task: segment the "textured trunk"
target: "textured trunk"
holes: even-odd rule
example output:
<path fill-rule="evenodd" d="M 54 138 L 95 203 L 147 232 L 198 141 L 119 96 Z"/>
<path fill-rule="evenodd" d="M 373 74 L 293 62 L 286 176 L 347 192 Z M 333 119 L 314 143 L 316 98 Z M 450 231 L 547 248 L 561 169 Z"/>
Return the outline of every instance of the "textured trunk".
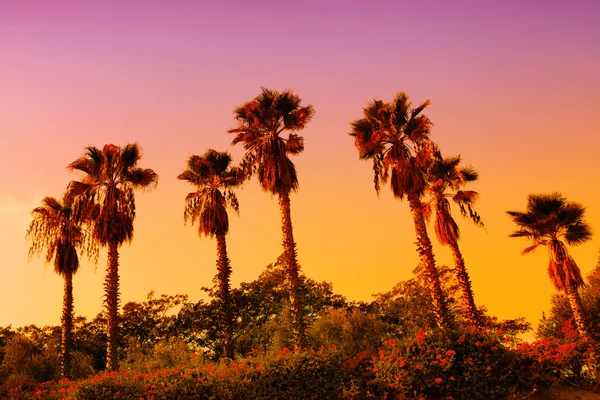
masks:
<path fill-rule="evenodd" d="M 292 333 L 294 344 L 299 347 L 304 347 L 305 341 L 305 328 L 302 302 L 300 294 L 299 267 L 297 261 L 296 246 L 293 236 L 289 192 L 279 194 L 279 202 L 282 221 L 283 244 L 286 263 L 285 264 L 286 277 L 288 281 L 289 287 L 291 309 L 292 325 Z"/>
<path fill-rule="evenodd" d="M 442 290 L 437 269 L 435 265 L 435 259 L 433 254 L 431 242 L 428 235 L 423 214 L 422 203 L 418 197 L 414 196 L 409 196 L 409 205 L 414 221 L 417 240 L 417 250 L 419 254 L 421 262 L 424 268 L 424 273 L 429 290 L 433 305 L 433 310 L 436 322 L 440 329 L 445 330 L 450 327 L 448 313 L 446 304 Z"/>
<path fill-rule="evenodd" d="M 468 273 L 464 264 L 464 260 L 461 253 L 458 245 L 455 241 L 449 244 L 452 251 L 454 260 L 455 272 L 461 291 L 463 304 L 467 312 L 467 316 L 473 325 L 478 327 L 482 326 L 481 318 L 480 314 L 475 305 L 470 279 Z"/>
<path fill-rule="evenodd" d="M 230 292 L 230 278 L 231 272 L 230 261 L 227 256 L 227 252 L 225 235 L 217 235 L 217 248 L 218 258 L 217 262 L 218 278 L 218 294 L 221 305 L 221 324 L 223 331 L 223 338 L 225 350 L 225 357 L 233 359 L 234 355 L 233 340 L 233 317 Z"/>
<path fill-rule="evenodd" d="M 566 291 L 577 329 L 581 337 L 585 338 L 589 338 L 589 332 L 587 320 L 584 310 L 582 306 L 580 297 L 577 288 L 572 283 L 568 283 Z"/>
<path fill-rule="evenodd" d="M 71 368 L 72 329 L 73 331 L 73 290 L 72 279 L 73 275 L 71 271 L 64 273 L 64 291 L 62 317 L 61 316 L 62 328 L 61 348 L 60 359 L 60 372 L 61 378 L 66 378 L 70 377 Z"/>
<path fill-rule="evenodd" d="M 107 370 L 118 370 L 118 355 L 117 351 L 118 343 L 118 318 L 119 296 L 119 282 L 118 265 L 119 263 L 118 244 L 117 240 L 109 242 L 107 271 L 105 281 L 105 288 L 107 311 Z"/>

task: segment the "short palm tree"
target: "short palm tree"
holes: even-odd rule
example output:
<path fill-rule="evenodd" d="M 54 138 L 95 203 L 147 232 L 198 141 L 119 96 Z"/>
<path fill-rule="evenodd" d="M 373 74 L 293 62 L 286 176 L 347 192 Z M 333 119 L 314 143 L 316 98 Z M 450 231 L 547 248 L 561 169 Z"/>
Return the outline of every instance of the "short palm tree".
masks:
<path fill-rule="evenodd" d="M 108 246 L 108 263 L 105 281 L 105 289 L 107 313 L 107 369 L 115 371 L 118 367 L 118 315 L 119 299 L 118 248 L 126 241 L 131 242 L 134 233 L 133 222 L 136 217 L 134 189 L 146 189 L 157 186 L 158 176 L 153 170 L 137 167 L 141 157 L 141 147 L 135 143 L 121 147 L 111 144 L 105 145 L 102 150 L 92 146 L 87 147 L 84 156 L 67 165 L 69 170 L 82 172 L 84 176 L 82 181 L 74 181 L 69 185 L 72 193 L 78 196 L 82 217 L 91 225 L 93 238 L 102 246 Z"/>
<path fill-rule="evenodd" d="M 550 194 L 529 194 L 526 211 L 506 211 L 518 227 L 509 237 L 524 237 L 532 240 L 532 245 L 523 250 L 523 254 L 527 254 L 541 245 L 547 246 L 549 254 L 548 274 L 556 289 L 567 294 L 578 332 L 584 337 L 589 337 L 589 325 L 582 306 L 578 289 L 585 285 L 579 268 L 569 253 L 564 242 L 570 245 L 578 245 L 589 241 L 592 235 L 590 227 L 584 219 L 585 208 L 578 203 L 569 201 L 559 193 Z"/>
<path fill-rule="evenodd" d="M 407 198 L 413 218 L 417 239 L 417 249 L 424 268 L 424 273 L 429 290 L 438 327 L 445 330 L 450 324 L 446 302 L 442 291 L 429 236 L 426 227 L 422 201 L 427 185 L 424 173 L 433 161 L 436 147 L 430 138 L 431 120 L 421 112 L 430 104 L 428 100 L 414 109 L 406 93 L 401 92 L 396 95 L 392 102 L 384 102 L 380 100 L 373 100 L 363 110 L 364 117 L 351 123 L 352 129 L 350 135 L 354 137 L 360 160 L 373 160 L 375 190 L 379 193 L 380 186 L 389 180 L 394 197 L 401 199 Z"/>
<path fill-rule="evenodd" d="M 60 361 L 60 371 L 61 377 L 70 377 L 71 355 L 73 336 L 73 275 L 78 271 L 80 264 L 77 250 L 85 251 L 90 259 L 97 261 L 98 249 L 96 244 L 91 237 L 81 226 L 76 217 L 73 206 L 73 197 L 67 194 L 61 200 L 51 197 L 45 197 L 42 201 L 42 205 L 32 211 L 33 219 L 29 226 L 26 237 L 32 242 L 28 253 L 30 257 L 45 253 L 45 260 L 48 264 L 54 260 L 54 271 L 64 279 L 64 286 L 63 307 L 61 320 L 62 330 Z"/>
<path fill-rule="evenodd" d="M 228 131 L 235 134 L 232 144 L 242 143 L 246 152 L 240 163 L 247 175 L 257 174 L 259 183 L 263 190 L 278 196 L 282 222 L 283 246 L 286 259 L 286 273 L 290 288 L 290 297 L 292 320 L 292 333 L 295 344 L 299 346 L 304 345 L 305 324 L 300 294 L 299 266 L 297 260 L 296 244 L 294 240 L 290 204 L 290 193 L 298 190 L 298 181 L 296 167 L 288 156 L 300 154 L 304 149 L 303 137 L 295 133 L 305 128 L 314 115 L 313 105 L 302 106 L 300 97 L 289 90 L 280 92 L 264 88 L 258 97 L 233 110 L 239 127 Z M 287 138 L 281 136 L 289 131 Z"/>
<path fill-rule="evenodd" d="M 221 303 L 221 325 L 223 329 L 223 339 L 226 357 L 233 359 L 234 354 L 233 341 L 233 315 L 230 292 L 230 282 L 231 268 L 226 246 L 226 235 L 229 230 L 228 207 L 238 213 L 239 209 L 238 201 L 233 189 L 243 183 L 243 177 L 240 169 L 231 165 L 232 159 L 230 154 L 209 149 L 201 156 L 194 155 L 189 158 L 187 169 L 177 177 L 197 187 L 197 191 L 187 194 L 185 202 L 184 221 L 198 222 L 198 235 L 216 237 L 217 241 L 218 298 Z"/>
<path fill-rule="evenodd" d="M 477 225 L 483 227 L 480 216 L 474 209 L 474 204 L 479 196 L 477 192 L 460 190 L 466 185 L 478 179 L 478 173 L 470 166 L 460 167 L 461 156 L 443 158 L 439 156 L 428 172 L 429 190 L 435 209 L 435 231 L 440 244 L 449 246 L 452 250 L 454 261 L 454 271 L 457 278 L 462 295 L 462 300 L 467 313 L 467 317 L 474 326 L 482 326 L 481 316 L 475 305 L 470 278 L 466 269 L 464 259 L 458 245 L 460 234 L 459 228 L 451 214 L 449 197 L 458 205 L 461 213 L 464 217 L 470 218 Z"/>

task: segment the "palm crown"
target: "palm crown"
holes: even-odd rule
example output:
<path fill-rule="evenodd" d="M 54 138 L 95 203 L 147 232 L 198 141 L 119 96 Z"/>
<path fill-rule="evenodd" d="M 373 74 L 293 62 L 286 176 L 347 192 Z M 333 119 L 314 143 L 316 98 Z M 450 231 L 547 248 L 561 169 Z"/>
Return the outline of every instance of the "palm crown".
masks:
<path fill-rule="evenodd" d="M 238 123 L 238 127 L 228 131 L 235 134 L 232 144 L 242 143 L 246 153 L 241 162 L 241 166 L 248 174 L 257 173 L 259 182 L 263 190 L 275 194 L 298 190 L 298 180 L 295 166 L 287 156 L 301 153 L 304 149 L 303 137 L 293 133 L 304 128 L 314 115 L 313 105 L 301 106 L 301 99 L 290 90 L 280 92 L 263 88 L 261 94 L 252 100 L 234 110 L 235 117 Z M 280 135 L 285 131 L 291 131 L 286 139 Z"/>
<path fill-rule="evenodd" d="M 122 243 L 126 240 L 131 241 L 133 237 L 133 221 L 135 217 L 135 204 L 134 189 L 142 189 L 157 186 L 158 176 L 153 170 L 139 168 L 138 163 L 141 158 L 141 150 L 138 144 L 127 144 L 124 148 L 111 144 L 105 145 L 102 150 L 92 146 L 87 147 L 85 155 L 68 165 L 68 170 L 84 172 L 85 176 L 81 182 L 71 181 L 71 191 L 76 195 L 81 195 L 81 217 L 93 222 L 93 236 L 103 247 L 113 240 Z"/>
<path fill-rule="evenodd" d="M 540 245 L 547 245 L 550 253 L 550 259 L 548 271 L 551 279 L 558 290 L 566 290 L 569 284 L 573 284 L 576 288 L 585 284 L 578 267 L 567 251 L 562 240 L 571 245 L 578 245 L 589 241 L 592 235 L 591 228 L 584 219 L 585 208 L 578 203 L 570 202 L 558 192 L 550 194 L 529 195 L 526 212 L 507 211 L 519 228 L 509 236 L 512 237 L 524 237 L 532 240 L 533 244 L 523 250 L 523 254 L 533 251 Z"/>
<path fill-rule="evenodd" d="M 484 226 L 479 215 L 474 208 L 474 204 L 480 195 L 475 191 L 467 191 L 460 189 L 469 183 L 476 181 L 479 177 L 479 173 L 470 166 L 460 167 L 461 160 L 460 156 L 442 158 L 440 155 L 431 166 L 428 172 L 429 189 L 436 208 L 436 219 L 435 228 L 436 234 L 441 244 L 445 245 L 458 241 L 460 234 L 458 226 L 451 215 L 449 197 L 458 205 L 462 215 L 470 219 L 476 224 L 482 227 Z"/>
<path fill-rule="evenodd" d="M 239 205 L 235 194 L 232 189 L 240 185 L 243 180 L 243 174 L 239 168 L 231 166 L 232 159 L 230 154 L 209 149 L 201 156 L 194 155 L 189 158 L 186 170 L 178 176 L 178 179 L 187 181 L 196 186 L 198 190 L 187 195 L 184 216 L 184 221 L 198 222 L 199 233 L 208 236 L 227 234 L 229 227 L 227 209 L 228 207 L 239 213 Z"/>
<path fill-rule="evenodd" d="M 394 196 L 401 199 L 407 194 L 423 195 L 426 185 L 422 172 L 432 159 L 432 152 L 435 146 L 429 137 L 432 124 L 428 117 L 421 113 L 431 103 L 427 100 L 416 108 L 411 108 L 412 105 L 406 93 L 400 91 L 391 102 L 384 102 L 380 100 L 373 100 L 363 110 L 364 117 L 353 122 L 351 134 L 355 139 L 355 145 L 359 152 L 360 159 L 373 159 L 375 189 L 379 193 L 380 185 L 387 183 L 391 171 L 391 186 Z"/>
<path fill-rule="evenodd" d="M 33 219 L 27 231 L 27 236 L 31 241 L 29 252 L 30 257 L 46 252 L 45 261 L 49 264 L 54 258 L 54 271 L 61 276 L 76 273 L 79 267 L 79 261 L 77 253 L 77 248 L 85 250 L 91 259 L 98 260 L 98 249 L 91 236 L 86 233 L 76 221 L 72 196 L 66 195 L 60 200 L 52 197 L 45 197 L 42 201 L 42 206 L 33 209 Z"/>

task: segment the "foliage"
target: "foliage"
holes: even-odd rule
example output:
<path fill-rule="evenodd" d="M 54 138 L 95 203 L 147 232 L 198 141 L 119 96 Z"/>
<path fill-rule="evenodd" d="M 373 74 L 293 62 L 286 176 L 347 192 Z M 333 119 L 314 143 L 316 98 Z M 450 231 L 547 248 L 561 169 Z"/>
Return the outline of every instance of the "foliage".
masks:
<path fill-rule="evenodd" d="M 426 279 L 423 274 L 423 269 L 420 264 L 413 272 L 415 277 L 396 284 L 390 291 L 374 295 L 375 299 L 372 303 L 363 306 L 370 312 L 377 314 L 379 318 L 390 326 L 390 336 L 397 338 L 413 338 L 420 329 L 432 327 L 436 325 L 432 306 L 427 287 Z M 460 310 L 462 305 L 458 300 L 459 290 L 454 274 L 448 266 L 439 266 L 438 271 L 442 285 L 442 290 L 447 300 L 446 302 L 450 315 L 462 322 L 461 318 L 464 313 Z"/>
<path fill-rule="evenodd" d="M 327 347 L 333 345 L 347 358 L 362 352 L 375 353 L 389 334 L 390 326 L 377 317 L 375 314 L 364 312 L 357 308 L 350 309 L 352 310 L 330 308 L 323 313 L 318 320 L 313 323 L 308 332 L 309 342 L 313 348 Z"/>
<path fill-rule="evenodd" d="M 257 280 L 248 283 L 242 282 L 239 288 L 232 289 L 231 294 L 234 313 L 237 317 L 234 333 L 235 341 L 235 352 L 243 356 L 248 354 L 255 348 L 266 352 L 272 349 L 277 352 L 283 347 L 290 344 L 289 327 L 289 297 L 283 264 L 279 261 L 269 265 Z M 222 342 L 214 323 L 219 311 L 217 301 L 201 301 L 195 304 L 184 304 L 178 316 L 176 326 L 180 328 L 179 337 L 186 340 L 191 347 L 209 359 L 217 359 L 222 352 Z M 344 297 L 333 292 L 331 284 L 324 282 L 317 282 L 300 274 L 302 300 L 305 307 L 305 315 L 308 321 L 317 320 L 320 312 L 330 307 L 339 308 L 346 307 L 347 303 Z M 215 297 L 215 288 L 204 288 L 210 297 Z"/>
<path fill-rule="evenodd" d="M 188 296 L 180 294 L 172 295 L 163 294 L 159 297 L 156 297 L 154 291 L 148 293 L 146 301 L 142 302 L 129 302 L 124 305 L 120 320 L 123 343 L 128 343 L 130 339 L 135 339 L 141 346 L 153 345 L 160 341 L 165 341 L 172 337 L 178 336 L 178 311 L 183 307 L 189 304 Z"/>
<path fill-rule="evenodd" d="M 75 382 L 66 380 L 36 385 L 26 379 L 12 384 L 13 398 L 65 399 L 97 399 L 101 398 L 146 399 L 193 399 L 204 398 L 227 399 L 253 398 L 258 399 L 302 398 L 311 399 L 443 399 L 469 399 L 473 398 L 504 399 L 543 390 L 556 383 L 587 385 L 596 382 L 598 348 L 588 342 L 563 342 L 546 340 L 514 347 L 502 331 L 483 331 L 474 329 L 426 333 L 422 330 L 411 340 L 403 344 L 393 339 L 386 340 L 375 354 L 365 351 L 349 356 L 334 345 L 324 346 L 317 350 L 284 348 L 274 354 L 266 354 L 256 350 L 244 358 L 214 362 L 193 353 L 177 366 L 140 365 L 135 369 L 108 372 Z"/>
<path fill-rule="evenodd" d="M 569 304 L 568 298 L 563 293 L 555 293 L 551 299 L 551 307 L 548 313 L 543 315 L 539 322 L 536 338 L 545 338 L 549 337 L 563 339 L 568 338 L 569 326 L 573 325 L 573 314 Z M 600 256 L 597 264 L 585 279 L 587 285 L 580 289 L 580 293 L 582 305 L 590 324 L 590 329 L 591 333 L 596 339 L 600 339 Z"/>
<path fill-rule="evenodd" d="M 534 363 L 532 359 L 523 356 L 518 352 L 507 348 L 504 344 L 502 332 L 480 331 L 474 328 L 469 330 L 442 332 L 437 332 L 427 335 L 421 330 L 409 344 L 402 346 L 391 338 L 380 351 L 372 367 L 378 382 L 386 386 L 396 398 L 443 398 L 466 399 L 472 398 L 503 399 L 518 392 L 529 391 L 535 388 L 528 371 Z"/>

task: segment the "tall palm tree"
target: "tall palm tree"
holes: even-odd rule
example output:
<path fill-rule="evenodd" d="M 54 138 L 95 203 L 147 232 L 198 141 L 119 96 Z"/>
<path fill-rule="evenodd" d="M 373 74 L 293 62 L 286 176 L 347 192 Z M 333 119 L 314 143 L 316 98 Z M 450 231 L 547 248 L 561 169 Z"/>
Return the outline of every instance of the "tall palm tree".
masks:
<path fill-rule="evenodd" d="M 373 160 L 375 190 L 379 193 L 381 184 L 386 184 L 389 178 L 394 197 L 401 199 L 407 197 L 414 222 L 417 240 L 417 250 L 424 268 L 424 273 L 431 297 L 438 327 L 445 330 L 450 324 L 446 302 L 442 291 L 430 240 L 425 223 L 422 198 L 427 186 L 424 172 L 431 164 L 436 147 L 429 137 L 432 123 L 422 112 L 429 104 L 429 99 L 414 109 L 406 93 L 400 91 L 391 102 L 384 102 L 376 99 L 370 102 L 363 110 L 364 117 L 351 123 L 352 130 L 349 134 L 355 138 L 355 145 L 359 153 L 359 158 L 363 160 L 369 159 Z"/>
<path fill-rule="evenodd" d="M 481 316 L 475 305 L 470 278 L 466 269 L 464 259 L 458 245 L 460 234 L 459 228 L 451 214 L 449 198 L 458 204 L 461 214 L 470 219 L 479 226 L 484 227 L 480 217 L 474 208 L 474 204 L 479 196 L 477 192 L 460 190 L 467 184 L 477 180 L 479 176 L 476 170 L 469 166 L 460 167 L 461 156 L 442 158 L 440 154 L 428 172 L 429 190 L 435 209 L 435 231 L 440 244 L 449 246 L 453 254 L 455 270 L 454 271 L 461 289 L 463 303 L 466 310 L 468 319 L 476 326 L 481 326 Z"/>
<path fill-rule="evenodd" d="M 541 245 L 547 246 L 549 254 L 548 274 L 556 289 L 566 293 L 572 310 L 577 329 L 582 337 L 589 337 L 589 325 L 582 306 L 578 289 L 585 285 L 579 268 L 569 253 L 564 242 L 570 245 L 578 245 L 589 241 L 592 235 L 591 228 L 584 219 L 585 208 L 578 203 L 569 201 L 559 193 L 550 194 L 529 194 L 526 211 L 506 211 L 518 227 L 516 231 L 512 233 L 509 237 L 524 237 L 532 240 L 532 245 L 524 249 L 522 253 L 526 254 L 534 250 Z"/>
<path fill-rule="evenodd" d="M 233 359 L 234 354 L 233 341 L 233 315 L 230 292 L 230 282 L 231 268 L 226 246 L 226 235 L 229 230 L 227 207 L 239 214 L 239 206 L 237 198 L 232 189 L 239 186 L 244 180 L 240 169 L 231 165 L 232 159 L 230 154 L 209 149 L 201 156 L 194 155 L 189 158 L 186 170 L 178 176 L 178 179 L 186 181 L 197 187 L 197 191 L 189 193 L 186 197 L 186 205 L 184 213 L 184 221 L 198 222 L 198 232 L 200 236 L 216 236 L 218 257 L 217 262 L 218 297 L 221 304 L 221 323 L 226 357 Z"/>
<path fill-rule="evenodd" d="M 73 206 L 73 197 L 66 194 L 61 200 L 51 197 L 45 197 L 42 201 L 42 205 L 32 211 L 33 219 L 29 226 L 26 236 L 31 242 L 29 253 L 30 258 L 45 252 L 45 260 L 48 264 L 54 260 L 54 271 L 64 279 L 64 287 L 63 306 L 61 319 L 62 331 L 60 359 L 60 371 L 61 377 L 70 377 L 71 368 L 71 352 L 73 337 L 73 275 L 78 271 L 80 264 L 77 250 L 86 252 L 90 259 L 97 261 L 98 253 L 98 247 L 91 237 L 81 226 L 76 217 Z"/>
<path fill-rule="evenodd" d="M 135 203 L 134 190 L 156 187 L 159 176 L 151 169 L 143 169 L 138 166 L 141 156 L 141 147 L 135 143 L 121 147 L 111 144 L 105 145 L 102 150 L 92 146 L 87 147 L 84 155 L 67 166 L 69 170 L 84 173 L 82 181 L 71 181 L 70 188 L 73 194 L 78 196 L 83 218 L 91 225 L 93 238 L 102 246 L 108 246 L 108 262 L 105 283 L 105 289 L 107 313 L 107 369 L 115 371 L 118 367 L 118 315 L 119 299 L 118 248 L 126 241 L 131 242 L 134 233 L 133 222 L 135 218 Z"/>
<path fill-rule="evenodd" d="M 298 180 L 295 166 L 288 156 L 300 154 L 304 149 L 303 137 L 295 133 L 305 128 L 314 115 L 313 105 L 301 106 L 301 98 L 290 90 L 280 92 L 264 88 L 258 97 L 233 110 L 239 127 L 228 131 L 236 134 L 232 144 L 242 143 L 246 152 L 240 163 L 247 175 L 257 174 L 259 183 L 263 190 L 278 196 L 282 222 L 283 246 L 286 259 L 286 273 L 290 288 L 290 297 L 292 320 L 292 333 L 295 344 L 301 347 L 304 343 L 305 324 L 300 294 L 299 266 L 297 260 L 296 244 L 294 240 L 290 204 L 290 193 L 298 190 Z M 287 138 L 282 136 L 285 132 L 289 132 Z"/>

